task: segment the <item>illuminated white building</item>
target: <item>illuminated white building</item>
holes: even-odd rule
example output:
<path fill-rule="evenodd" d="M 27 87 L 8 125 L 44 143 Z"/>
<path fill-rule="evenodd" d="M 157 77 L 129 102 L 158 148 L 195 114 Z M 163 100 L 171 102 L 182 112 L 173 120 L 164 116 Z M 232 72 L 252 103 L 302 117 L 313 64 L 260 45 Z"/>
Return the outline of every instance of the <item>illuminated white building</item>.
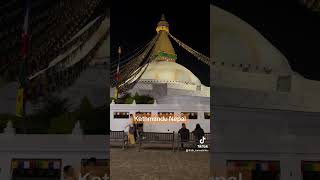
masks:
<path fill-rule="evenodd" d="M 320 154 L 320 147 L 317 143 L 320 139 L 320 103 L 320 81 L 308 80 L 292 70 L 285 56 L 278 50 L 256 30 L 251 26 L 237 17 L 211 4 L 211 54 L 214 64 L 211 69 L 211 82 L 214 86 L 211 103 L 214 116 L 211 125 L 211 131 L 215 132 L 213 137 L 214 141 L 212 154 L 213 176 L 222 176 L 231 175 L 242 168 L 241 172 L 247 176 L 243 179 L 257 179 L 259 173 L 271 180 L 279 176 L 281 180 L 295 180 L 306 179 L 307 173 L 320 173 L 315 167 L 319 167 Z M 257 172 L 261 165 L 265 168 Z M 306 167 L 313 167 L 307 172 Z"/>
<path fill-rule="evenodd" d="M 202 84 L 198 77 L 197 77 L 189 70 L 182 65 L 176 62 L 177 56 L 168 36 L 169 26 L 168 22 L 163 17 L 158 24 L 157 31 L 159 33 L 159 37 L 152 51 L 152 56 L 156 56 L 158 58 L 150 63 L 149 63 L 145 72 L 141 72 L 131 79 L 134 80 L 140 77 L 138 83 L 128 92 L 132 94 L 148 95 L 154 98 L 157 104 L 150 105 L 146 104 L 142 105 L 138 104 L 134 105 L 122 104 L 111 104 L 110 108 L 111 130 L 122 130 L 129 120 L 127 115 L 125 118 L 115 118 L 115 114 L 120 113 L 131 113 L 133 114 L 138 111 L 156 114 L 164 112 L 179 115 L 184 112 L 194 113 L 197 118 L 190 120 L 189 128 L 194 130 L 196 122 L 200 124 L 206 132 L 210 132 L 210 117 L 206 119 L 204 114 L 208 114 L 210 111 L 210 88 Z M 151 126 L 146 125 L 144 129 L 146 131 L 164 132 L 173 131 L 178 131 L 181 127 L 181 123 L 177 124 Z M 114 89 L 110 89 L 110 95 L 114 96 Z M 141 77 L 139 76 L 143 73 Z"/>

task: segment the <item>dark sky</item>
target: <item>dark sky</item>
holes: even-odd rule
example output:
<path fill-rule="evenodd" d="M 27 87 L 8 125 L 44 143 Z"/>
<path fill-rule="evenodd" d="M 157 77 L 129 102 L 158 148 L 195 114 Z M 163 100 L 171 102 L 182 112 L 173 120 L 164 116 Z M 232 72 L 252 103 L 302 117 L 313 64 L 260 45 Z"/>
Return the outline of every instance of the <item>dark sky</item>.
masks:
<path fill-rule="evenodd" d="M 155 28 L 157 23 L 160 19 L 162 13 L 164 13 L 170 26 L 170 33 L 174 36 L 194 49 L 208 56 L 210 55 L 210 11 L 209 2 L 203 1 L 196 3 L 187 3 L 190 1 L 178 1 L 172 0 L 152 1 L 114 0 L 111 5 L 111 54 L 112 60 L 117 60 L 117 49 L 120 44 L 124 55 L 131 54 L 135 49 L 144 45 L 152 39 L 156 34 Z M 196 59 L 182 48 L 177 46 L 177 44 L 172 40 L 175 49 L 178 56 L 177 62 L 183 65 L 194 73 L 205 85 L 209 85 L 209 67 Z"/>
<path fill-rule="evenodd" d="M 320 73 L 318 65 L 320 61 L 319 55 L 320 49 L 320 13 L 317 14 L 311 11 L 304 6 L 300 4 L 299 0 L 214 0 L 212 3 L 234 14 L 247 22 L 257 29 L 261 33 L 287 57 L 293 69 L 309 79 L 313 79 L 320 80 Z"/>

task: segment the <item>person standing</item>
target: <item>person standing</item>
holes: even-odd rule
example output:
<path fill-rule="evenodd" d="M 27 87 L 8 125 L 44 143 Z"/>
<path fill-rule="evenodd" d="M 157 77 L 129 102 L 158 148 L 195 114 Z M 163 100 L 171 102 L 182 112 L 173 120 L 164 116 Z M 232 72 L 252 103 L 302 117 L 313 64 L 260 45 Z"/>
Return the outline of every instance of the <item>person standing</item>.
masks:
<path fill-rule="evenodd" d="M 69 165 L 68 165 L 66 166 L 65 166 L 63 170 L 64 172 L 64 180 L 76 180 L 76 179 L 73 167 Z"/>
<path fill-rule="evenodd" d="M 89 174 L 88 179 L 88 180 L 92 180 L 95 176 L 96 174 L 95 169 L 96 171 L 96 158 L 92 157 L 88 159 L 87 162 L 87 169 Z"/>
<path fill-rule="evenodd" d="M 186 124 L 184 123 L 182 123 L 182 127 L 178 132 L 179 135 L 181 139 L 181 147 L 184 148 L 184 146 L 183 142 L 185 142 L 189 141 L 189 129 L 186 128 Z"/>
<path fill-rule="evenodd" d="M 91 180 L 98 179 L 103 175 L 100 171 L 99 167 L 97 166 L 97 162 L 96 158 L 92 157 L 90 158 L 85 162 L 84 169 L 82 177 L 86 179 L 87 180 Z"/>
<path fill-rule="evenodd" d="M 137 136 L 136 141 L 137 139 L 139 140 L 143 139 L 143 131 L 144 133 L 143 128 L 143 123 L 142 119 L 143 119 L 141 112 L 137 112 L 136 115 L 137 113 L 137 118 L 138 118 L 140 119 L 136 121 L 136 132 Z"/>
<path fill-rule="evenodd" d="M 196 124 L 196 127 L 194 131 L 192 132 L 197 142 L 198 142 L 202 139 L 204 135 L 204 131 L 201 127 L 200 124 Z"/>

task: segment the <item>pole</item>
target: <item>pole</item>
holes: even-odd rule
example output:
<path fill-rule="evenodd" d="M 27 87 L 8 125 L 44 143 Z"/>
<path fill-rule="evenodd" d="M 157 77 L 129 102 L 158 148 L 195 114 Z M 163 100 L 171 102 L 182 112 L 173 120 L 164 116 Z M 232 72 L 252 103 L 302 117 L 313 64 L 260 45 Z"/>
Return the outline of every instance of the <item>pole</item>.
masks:
<path fill-rule="evenodd" d="M 23 26 L 22 41 L 22 63 L 23 65 L 21 70 L 23 71 L 22 78 L 23 89 L 22 114 L 22 124 L 23 134 L 25 134 L 27 133 L 26 126 L 26 99 L 28 84 L 28 77 L 27 64 L 29 52 L 29 46 L 30 44 L 28 32 L 29 27 L 29 16 L 30 4 L 30 0 L 26 0 L 25 3 L 26 3 L 25 10 L 24 22 Z"/>
<path fill-rule="evenodd" d="M 24 97 L 24 98 L 23 100 L 23 104 L 22 119 L 23 133 L 23 134 L 27 134 L 26 121 L 26 99 L 25 99 L 27 97 Z M 24 92 L 24 96 L 25 96 L 26 94 L 25 89 Z"/>
<path fill-rule="evenodd" d="M 120 71 L 119 67 L 121 55 L 122 51 L 120 45 L 118 48 L 118 59 L 117 72 L 116 79 L 117 77 L 116 88 L 116 101 L 118 100 L 119 90 L 119 85 L 120 75 Z"/>

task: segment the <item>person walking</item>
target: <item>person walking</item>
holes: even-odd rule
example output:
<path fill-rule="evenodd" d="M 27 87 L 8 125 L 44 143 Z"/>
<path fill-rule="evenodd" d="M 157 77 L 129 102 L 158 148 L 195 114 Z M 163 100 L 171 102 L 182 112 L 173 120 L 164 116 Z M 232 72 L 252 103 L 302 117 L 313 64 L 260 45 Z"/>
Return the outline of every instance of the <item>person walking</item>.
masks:
<path fill-rule="evenodd" d="M 135 144 L 136 142 L 135 133 L 136 135 L 136 129 L 134 123 L 134 119 L 132 118 L 134 118 L 132 114 L 129 115 L 131 116 L 129 116 L 131 120 L 130 121 L 125 127 L 125 131 L 129 132 L 128 133 L 128 143 L 131 144 Z"/>

